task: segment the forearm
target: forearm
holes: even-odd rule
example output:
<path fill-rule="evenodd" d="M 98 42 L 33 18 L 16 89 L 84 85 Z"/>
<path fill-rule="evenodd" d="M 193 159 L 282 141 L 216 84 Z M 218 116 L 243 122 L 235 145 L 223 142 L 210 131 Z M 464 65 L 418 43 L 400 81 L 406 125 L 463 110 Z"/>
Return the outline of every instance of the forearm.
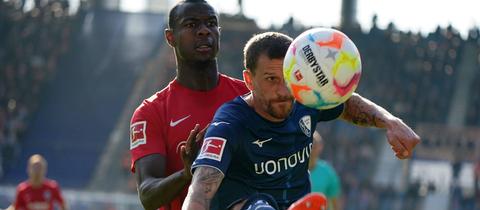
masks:
<path fill-rule="evenodd" d="M 192 184 L 189 188 L 189 191 L 183 205 L 182 210 L 194 209 L 195 210 L 206 210 L 210 209 L 210 200 L 211 200 L 213 196 L 211 197 L 207 196 L 205 192 L 201 192 L 205 190 L 204 189 L 200 189 L 201 187 L 197 185 Z"/>
<path fill-rule="evenodd" d="M 182 206 L 182 210 L 192 210 L 190 209 L 199 210 L 206 210 L 210 209 L 210 202 L 217 190 L 220 184 L 223 179 L 223 174 L 218 170 L 213 168 L 207 167 L 199 167 L 194 175 L 191 186 L 190 185 L 188 194 Z"/>
<path fill-rule="evenodd" d="M 341 118 L 347 121 L 357 125 L 370 127 L 385 128 L 387 127 L 389 122 L 393 120 L 399 120 L 386 110 L 380 106 L 365 98 L 355 93 L 345 102 L 345 107 L 343 112 Z"/>
<path fill-rule="evenodd" d="M 146 179 L 138 186 L 139 196 L 143 206 L 147 210 L 153 210 L 158 208 L 170 202 L 182 192 L 185 187 L 189 184 L 190 180 L 183 175 L 183 169 L 167 177 L 163 178 L 150 178 Z"/>

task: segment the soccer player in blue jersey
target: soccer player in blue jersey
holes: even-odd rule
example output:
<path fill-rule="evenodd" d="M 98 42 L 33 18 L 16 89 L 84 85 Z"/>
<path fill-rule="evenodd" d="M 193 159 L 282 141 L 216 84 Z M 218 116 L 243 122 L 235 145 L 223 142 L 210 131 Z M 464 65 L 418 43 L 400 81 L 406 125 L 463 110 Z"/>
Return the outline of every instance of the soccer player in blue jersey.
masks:
<path fill-rule="evenodd" d="M 198 210 L 209 209 L 210 202 L 214 195 L 218 196 L 220 203 L 220 209 L 287 209 L 290 205 L 310 192 L 308 166 L 312 143 L 312 134 L 316 127 L 317 122 L 339 118 L 358 125 L 376 127 L 386 129 L 387 138 L 398 158 L 403 159 L 410 156 L 414 147 L 420 140 L 416 133 L 399 119 L 372 102 L 356 94 L 340 106 L 327 110 L 312 109 L 295 102 L 284 81 L 282 68 L 284 55 L 293 39 L 280 33 L 268 32 L 254 36 L 248 42 L 244 50 L 244 61 L 246 69 L 243 73 L 244 80 L 251 93 L 236 98 L 220 107 L 208 129 L 200 152 L 192 166 L 193 177 L 186 200 L 184 201 L 182 210 Z"/>

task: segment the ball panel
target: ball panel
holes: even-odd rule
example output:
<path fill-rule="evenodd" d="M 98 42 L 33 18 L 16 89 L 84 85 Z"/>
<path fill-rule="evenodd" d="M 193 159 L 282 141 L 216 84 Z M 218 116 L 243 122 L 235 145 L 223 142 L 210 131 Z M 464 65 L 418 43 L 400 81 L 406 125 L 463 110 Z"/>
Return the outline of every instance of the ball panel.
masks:
<path fill-rule="evenodd" d="M 334 29 L 324 28 L 315 28 L 306 31 L 297 37 L 292 43 L 285 57 L 284 64 L 284 72 L 285 82 L 297 101 L 307 106 L 318 109 L 327 109 L 335 107 L 347 100 L 351 95 L 358 85 L 361 75 L 361 60 L 358 50 L 352 41 L 343 33 Z"/>

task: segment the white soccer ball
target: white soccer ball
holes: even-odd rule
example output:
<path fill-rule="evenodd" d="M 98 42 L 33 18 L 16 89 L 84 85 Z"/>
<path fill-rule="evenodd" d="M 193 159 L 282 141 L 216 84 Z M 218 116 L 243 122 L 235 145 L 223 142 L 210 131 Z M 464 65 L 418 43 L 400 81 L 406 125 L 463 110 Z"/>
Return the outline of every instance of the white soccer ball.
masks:
<path fill-rule="evenodd" d="M 335 107 L 344 102 L 350 97 L 357 87 L 361 76 L 361 62 L 360 55 L 356 46 L 345 34 L 337 30 L 329 28 L 314 28 L 304 32 L 294 39 L 290 46 L 284 59 L 283 70 L 285 82 L 297 101 L 309 107 L 319 109 L 327 109 Z"/>

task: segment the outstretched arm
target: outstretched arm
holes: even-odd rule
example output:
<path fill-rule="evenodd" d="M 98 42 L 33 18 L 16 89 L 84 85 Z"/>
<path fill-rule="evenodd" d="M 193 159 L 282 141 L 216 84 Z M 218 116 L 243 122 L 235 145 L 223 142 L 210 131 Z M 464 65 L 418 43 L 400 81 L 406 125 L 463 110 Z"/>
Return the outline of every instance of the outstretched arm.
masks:
<path fill-rule="evenodd" d="M 420 141 L 419 136 L 407 125 L 400 119 L 396 117 L 380 106 L 361 96 L 355 93 L 345 103 L 345 107 L 343 112 L 341 118 L 347 121 L 360 126 L 369 126 L 387 129 L 387 138 L 396 156 L 400 159 L 409 158 L 412 154 L 414 148 Z"/>
<path fill-rule="evenodd" d="M 188 194 L 182 206 L 182 210 L 188 210 L 192 209 L 197 210 L 206 210 L 210 209 L 210 202 L 217 191 L 219 186 L 222 181 L 224 177 L 223 173 L 219 170 L 215 168 L 204 166 L 199 166 L 196 170 L 193 176 L 192 183 L 189 188 Z"/>

